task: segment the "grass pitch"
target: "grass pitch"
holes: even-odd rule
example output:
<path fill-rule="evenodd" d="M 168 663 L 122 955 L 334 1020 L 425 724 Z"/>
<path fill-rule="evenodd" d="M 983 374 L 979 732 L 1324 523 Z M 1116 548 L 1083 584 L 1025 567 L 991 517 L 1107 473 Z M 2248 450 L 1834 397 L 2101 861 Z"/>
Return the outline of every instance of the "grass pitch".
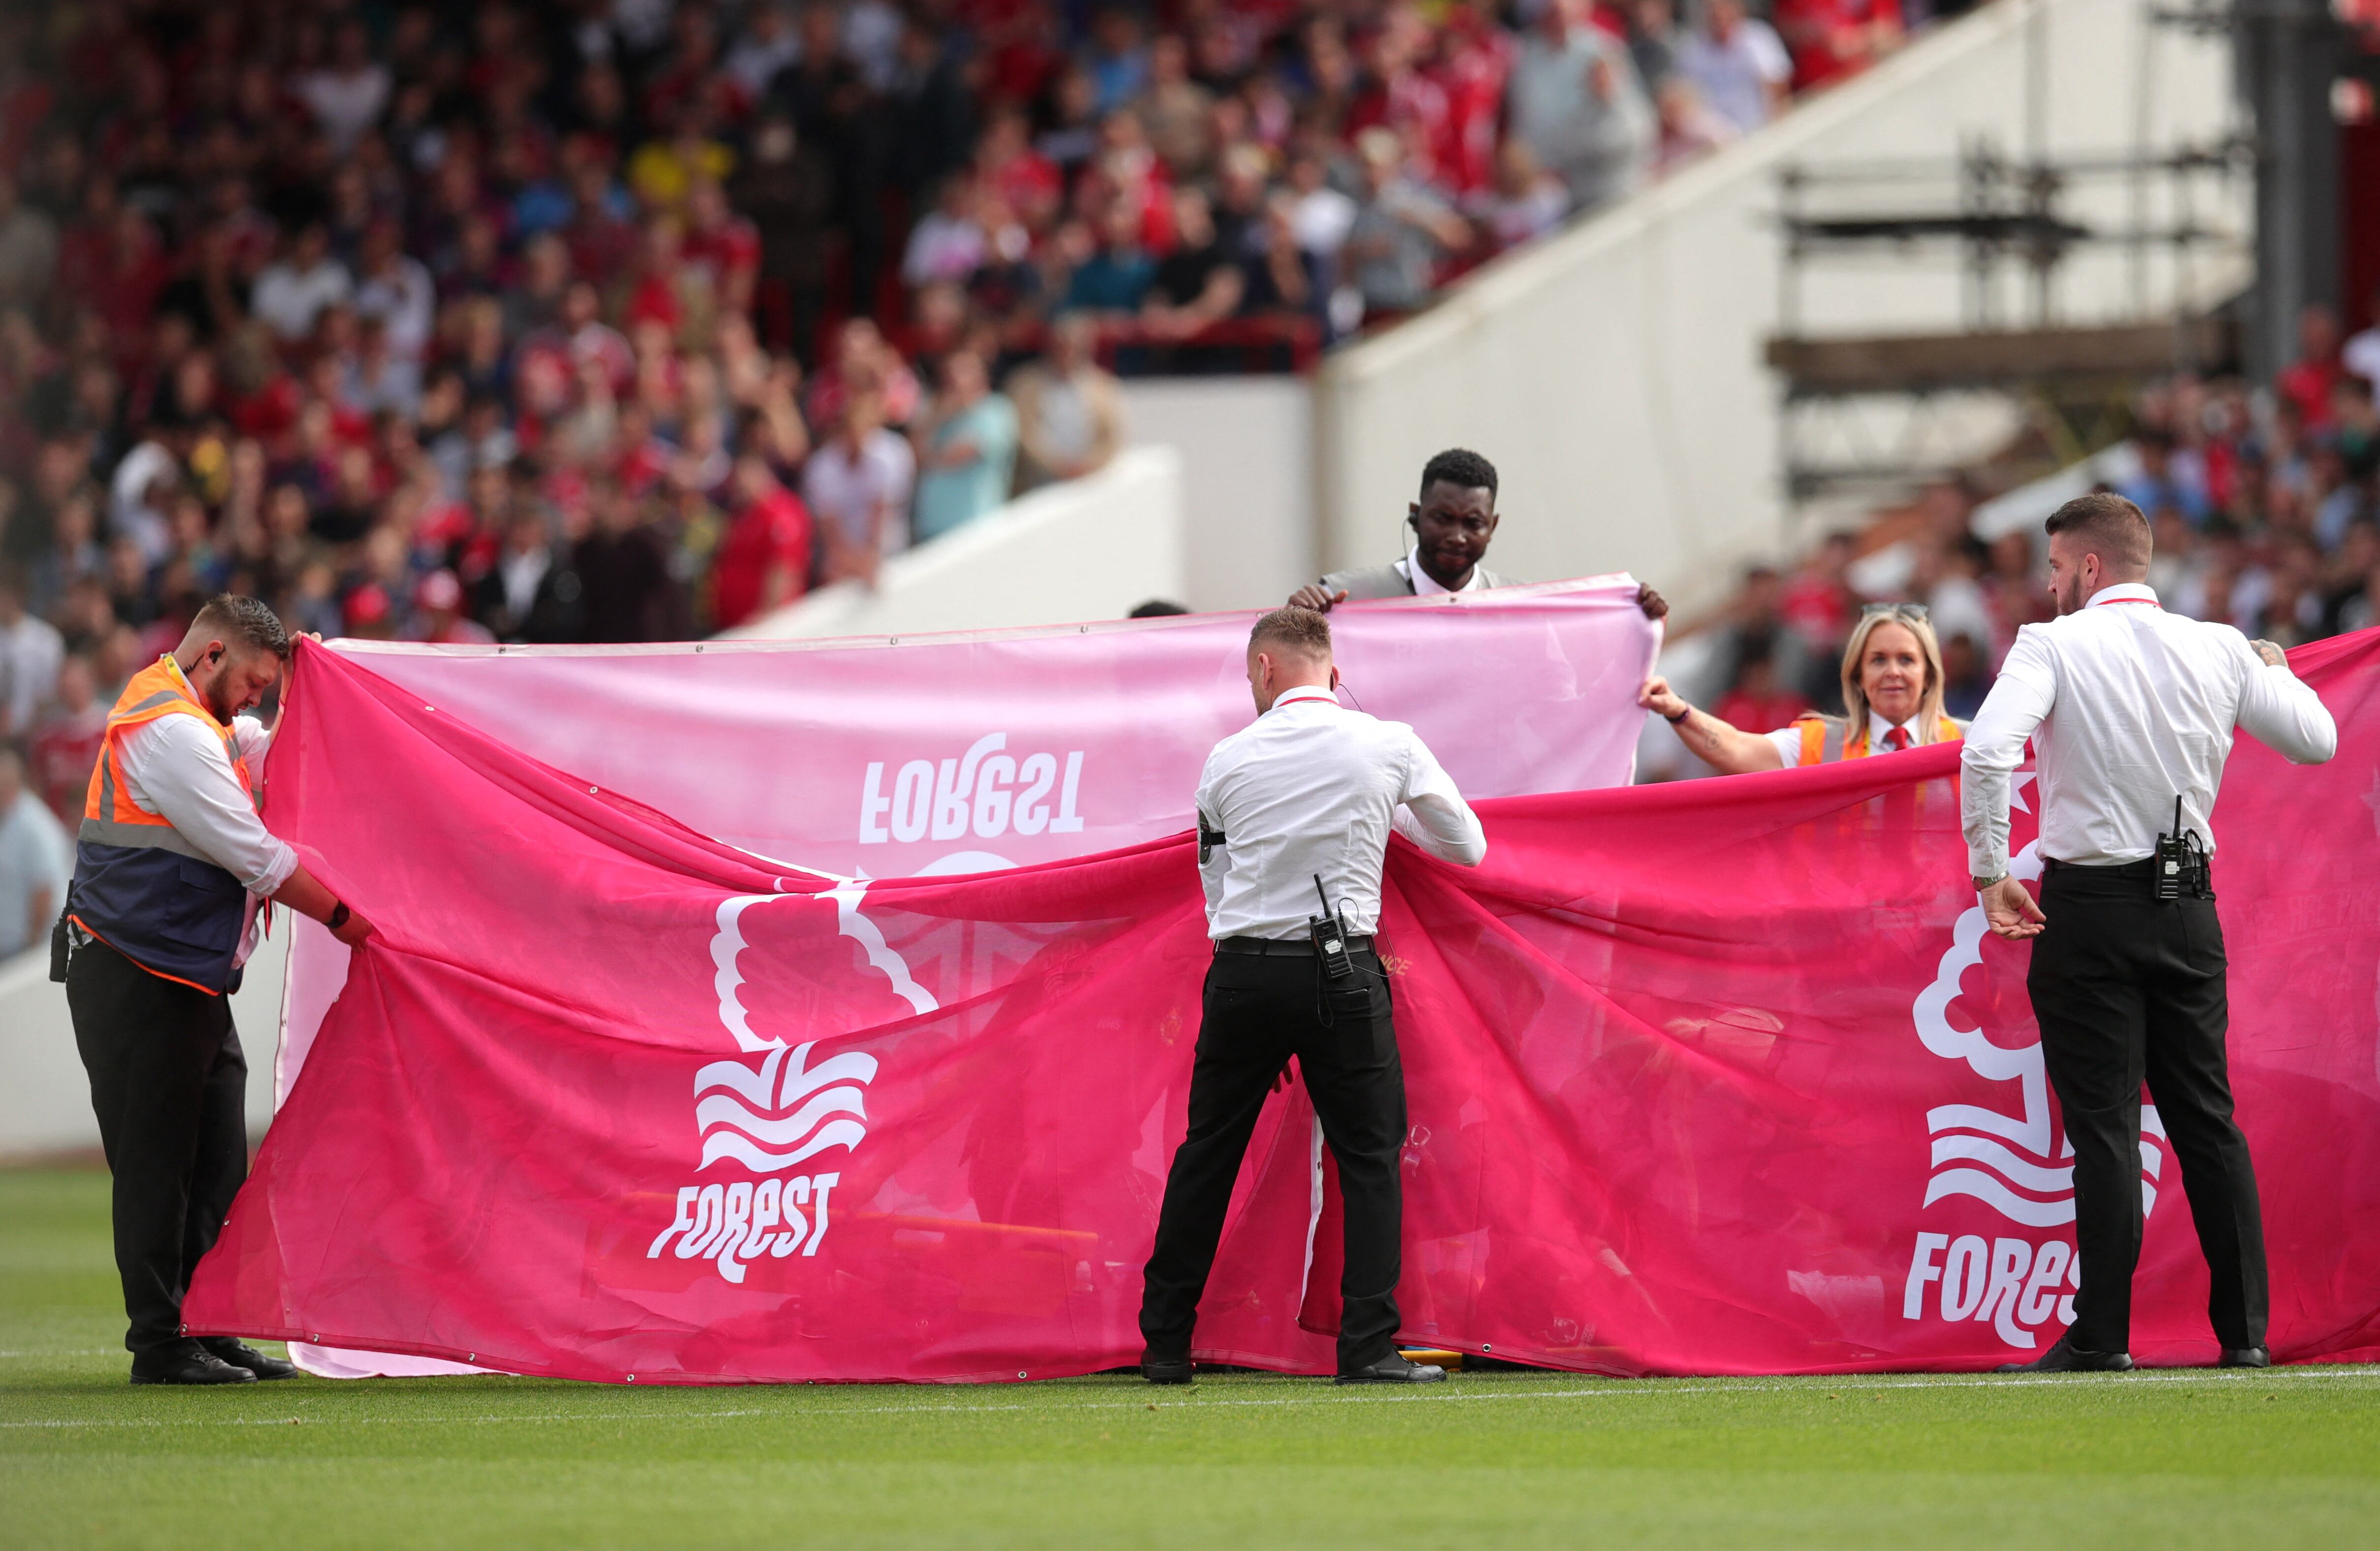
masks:
<path fill-rule="evenodd" d="M 108 1241 L 104 1175 L 0 1173 L 0 1546 L 667 1547 L 735 1545 L 1505 1546 L 1599 1544 L 1751 1546 L 2374 1545 L 2380 1533 L 2380 1370 L 2343 1367 L 2067 1377 L 1614 1381 L 1558 1375 L 1478 1374 L 1416 1391 L 1342 1390 L 1317 1381 L 1229 1376 L 1160 1392 L 1122 1376 L 984 1387 L 608 1388 L 540 1380 L 289 1381 L 228 1392 L 130 1388 Z"/>

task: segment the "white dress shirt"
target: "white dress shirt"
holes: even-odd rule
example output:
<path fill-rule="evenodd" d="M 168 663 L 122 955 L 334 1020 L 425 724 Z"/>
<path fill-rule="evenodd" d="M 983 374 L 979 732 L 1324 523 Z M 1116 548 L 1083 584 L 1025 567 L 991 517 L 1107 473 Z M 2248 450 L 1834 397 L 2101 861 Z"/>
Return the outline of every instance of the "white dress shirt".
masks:
<path fill-rule="evenodd" d="M 1378 923 L 1383 858 L 1391 827 L 1433 855 L 1464 865 L 1478 865 L 1487 852 L 1483 829 L 1450 778 L 1410 727 L 1342 708 L 1328 689 L 1309 685 L 1287 690 L 1251 726 L 1220 742 L 1206 763 L 1196 801 L 1205 824 L 1227 836 L 1201 870 L 1211 937 L 1305 938 L 1310 919 L 1322 912 L 1316 876 L 1353 934 L 1371 934 Z"/>
<path fill-rule="evenodd" d="M 1962 756 L 1962 818 L 1973 875 L 1989 879 L 2008 872 L 2009 785 L 2029 737 L 2034 744 L 2042 857 L 2084 865 L 2118 865 L 2151 857 L 2157 835 L 2173 830 L 2175 797 L 2182 799 L 2182 825 L 2214 849 L 2210 816 L 2236 728 L 2243 728 L 2296 764 L 2322 763 L 2337 752 L 2337 726 L 2316 694 L 2285 666 L 2265 666 L 2236 628 L 2167 613 L 2144 584 L 2105 587 L 2079 612 L 2022 629 L 1991 691 L 1967 731 Z"/>
<path fill-rule="evenodd" d="M 174 714 L 130 729 L 120 740 L 125 796 L 142 812 L 164 817 L 183 839 L 238 879 L 250 894 L 242 943 L 234 961 L 244 962 L 254 945 L 257 899 L 278 891 L 298 863 L 293 848 L 269 832 L 239 783 L 223 742 L 196 717 Z M 255 717 L 240 716 L 232 723 L 234 741 L 256 778 L 273 737 Z"/>
<path fill-rule="evenodd" d="M 1447 594 L 1451 592 L 1468 592 L 1483 589 L 1483 570 L 1476 563 L 1462 588 L 1450 590 L 1438 582 L 1419 563 L 1417 544 L 1400 561 L 1393 563 L 1394 567 L 1412 585 L 1415 596 L 1423 597 Z"/>

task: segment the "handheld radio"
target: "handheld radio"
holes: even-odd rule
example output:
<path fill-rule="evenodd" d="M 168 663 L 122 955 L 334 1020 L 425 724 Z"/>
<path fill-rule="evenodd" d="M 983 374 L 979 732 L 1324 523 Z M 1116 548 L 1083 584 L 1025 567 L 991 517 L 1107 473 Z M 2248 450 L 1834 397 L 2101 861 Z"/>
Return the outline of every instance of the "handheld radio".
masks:
<path fill-rule="evenodd" d="M 2210 860 L 2204 844 L 2195 834 L 2182 831 L 2182 799 L 2177 795 L 2173 833 L 2158 835 L 2155 856 L 2155 895 L 2161 901 L 2188 898 L 2212 898 Z"/>
<path fill-rule="evenodd" d="M 1318 873 L 1313 879 L 1325 914 L 1309 919 L 1309 927 L 1318 958 L 1326 977 L 1333 982 L 1353 977 L 1356 969 L 1346 943 L 1347 934 L 1342 916 L 1332 910 Z"/>

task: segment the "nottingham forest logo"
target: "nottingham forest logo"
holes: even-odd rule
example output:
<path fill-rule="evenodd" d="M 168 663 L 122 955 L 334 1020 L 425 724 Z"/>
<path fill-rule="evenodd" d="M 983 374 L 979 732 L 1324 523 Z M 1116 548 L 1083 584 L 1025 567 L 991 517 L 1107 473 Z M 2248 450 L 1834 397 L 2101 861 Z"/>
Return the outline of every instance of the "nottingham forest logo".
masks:
<path fill-rule="evenodd" d="M 752 1261 L 818 1256 L 832 1226 L 841 1169 L 868 1136 L 867 1089 L 880 1070 L 876 1056 L 854 1049 L 815 1057 L 816 1040 L 795 1045 L 756 1034 L 741 998 L 742 916 L 750 907 L 783 899 L 836 909 L 837 935 L 856 942 L 872 971 L 885 975 L 893 993 L 919 1013 L 933 1010 L 936 1004 L 859 909 L 865 884 L 849 883 L 820 896 L 742 896 L 721 904 L 711 947 L 722 1024 L 745 1052 L 740 1057 L 709 1061 L 694 1074 L 694 1123 L 700 1143 L 698 1175 L 718 1167 L 724 1177 L 679 1186 L 674 1218 L 650 1243 L 646 1259 L 710 1260 L 726 1282 L 741 1285 Z"/>
<path fill-rule="evenodd" d="M 780 1179 L 773 1177 L 832 1148 L 854 1149 L 866 1137 L 865 1086 L 877 1073 L 876 1058 L 856 1052 L 832 1056 L 813 1067 L 808 1063 L 811 1043 L 788 1050 L 781 1045 L 766 1053 L 757 1069 L 735 1059 L 702 1066 L 696 1077 L 696 1121 L 702 1134 L 701 1169 L 729 1159 L 763 1177 L 760 1180 L 682 1186 L 677 1193 L 676 1218 L 652 1243 L 647 1258 L 658 1258 L 673 1242 L 680 1259 L 713 1258 L 722 1278 L 740 1285 L 749 1259 L 818 1254 L 832 1224 L 831 1196 L 841 1175 L 825 1171 Z"/>
<path fill-rule="evenodd" d="M 1979 1204 L 2009 1225 L 2004 1232 L 1922 1231 L 1916 1235 L 1904 1288 L 1904 1319 L 1984 1322 L 2010 1347 L 2034 1349 L 2044 1325 L 2070 1324 L 2081 1273 L 2070 1232 L 2043 1233 L 2074 1222 L 2072 1149 L 2054 1124 L 2043 1051 L 2022 985 L 2021 949 L 1985 954 L 1994 942 L 1979 902 L 1960 915 L 1935 978 L 1912 1007 L 1916 1032 L 1930 1054 L 1962 1064 L 1994 1088 L 1992 1104 L 1945 1104 L 1927 1110 L 1931 1166 L 1922 1207 L 1952 1209 L 1961 1200 Z M 2143 1107 L 2143 1211 L 2154 1207 L 2163 1129 L 2154 1106 Z M 2043 867 L 2036 842 L 2025 844 L 2010 862 L 2011 875 L 2035 885 Z M 2015 777 L 2011 816 L 2031 824 L 2022 788 L 2034 779 L 2028 771 Z M 1976 1212 L 1969 1205 L 1963 1215 L 1971 1227 Z"/>

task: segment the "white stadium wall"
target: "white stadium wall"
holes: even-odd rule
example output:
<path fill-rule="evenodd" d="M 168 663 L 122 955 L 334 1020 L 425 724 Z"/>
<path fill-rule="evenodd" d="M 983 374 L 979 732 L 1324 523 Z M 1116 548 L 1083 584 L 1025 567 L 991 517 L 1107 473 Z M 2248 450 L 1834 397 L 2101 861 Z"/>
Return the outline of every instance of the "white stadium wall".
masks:
<path fill-rule="evenodd" d="M 1036 491 L 938 541 L 896 556 L 883 567 L 876 589 L 841 582 L 724 634 L 735 639 L 808 639 L 851 635 L 893 635 L 1119 618 L 1150 597 L 1179 598 L 1183 589 L 1183 471 L 1181 456 L 1167 446 L 1130 447 L 1098 474 Z"/>
<path fill-rule="evenodd" d="M 1313 396 L 1307 380 L 1286 376 L 1217 376 L 1126 380 L 1123 385 L 1128 422 L 1135 444 L 1171 446 L 1181 455 L 1184 471 L 1184 601 L 1200 613 L 1273 606 L 1318 574 Z"/>
<path fill-rule="evenodd" d="M 1472 445 L 1497 462 L 1504 482 L 1495 568 L 1521 579 L 1547 579 L 1625 569 L 1661 587 L 1689 610 L 1718 599 L 1742 564 L 1785 551 L 1787 510 L 1779 482 L 1779 392 L 1761 353 L 1780 315 L 1779 168 L 1919 156 L 1951 158 L 1965 141 L 1986 134 L 2011 156 L 2025 151 L 2027 31 L 2046 30 L 2046 148 L 2052 153 L 2125 152 L 2141 136 L 2150 146 L 2216 139 L 2232 121 L 2228 44 L 2150 26 L 2140 0 L 1998 0 L 1741 143 L 1558 237 L 1481 272 L 1420 317 L 1329 358 L 1316 384 L 1323 563 L 1333 568 L 1388 558 L 1422 460 L 1440 446 Z M 1959 265 L 1934 258 L 1812 270 L 1798 326 L 1816 336 L 1959 328 Z M 2110 249 L 2070 259 L 2057 289 L 2062 319 L 2082 324 L 2121 315 L 2137 296 L 2131 260 Z M 2131 216 L 2121 184 L 2108 182 L 2066 206 L 2087 224 L 2126 225 Z M 2159 254 L 2143 275 L 2151 305 L 2170 304 L 2178 272 Z M 2181 280 L 2200 300 L 2221 279 L 2202 267 Z M 2198 212 L 2244 234 L 2245 211 Z M 2023 299 L 2010 284 L 2005 315 L 2021 318 Z M 2146 214 L 2170 218 L 2160 200 Z"/>
<path fill-rule="evenodd" d="M 90 1104 L 88 1083 L 78 1055 L 64 986 L 49 982 L 47 944 L 0 964 L 0 1163 L 99 1148 L 100 1138 Z M 276 933 L 273 941 L 261 943 L 233 999 L 234 1019 L 249 1068 L 246 1118 L 250 1136 L 260 1135 L 273 1114 L 273 1077 L 287 950 L 286 933 Z"/>

